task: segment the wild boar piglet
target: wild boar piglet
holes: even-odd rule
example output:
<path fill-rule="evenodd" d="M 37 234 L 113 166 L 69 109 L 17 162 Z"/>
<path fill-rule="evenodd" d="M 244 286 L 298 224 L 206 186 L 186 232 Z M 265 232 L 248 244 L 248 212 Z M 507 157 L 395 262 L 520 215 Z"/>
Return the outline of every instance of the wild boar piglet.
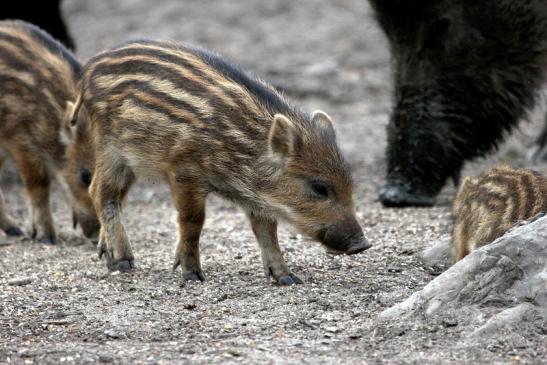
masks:
<path fill-rule="evenodd" d="M 131 42 L 93 57 L 84 68 L 81 97 L 77 105 L 75 117 L 83 111 L 89 116 L 91 129 L 95 139 L 95 169 L 90 191 L 101 222 L 100 249 L 111 270 L 128 271 L 134 267 L 134 255 L 120 216 L 120 205 L 137 175 L 169 182 L 178 214 L 179 234 L 174 267 L 181 265 L 184 279 L 204 281 L 200 260 L 199 240 L 205 216 L 205 198 L 210 193 L 216 193 L 243 208 L 247 214 L 261 250 L 265 271 L 281 284 L 288 285 L 302 282 L 287 267 L 278 243 L 277 234 L 278 218 L 287 221 L 332 250 L 350 254 L 362 251 L 370 247 L 356 218 L 352 195 L 352 182 L 349 168 L 337 146 L 334 128 L 328 115 L 320 111 L 308 114 L 292 107 L 284 97 L 268 84 L 247 74 L 218 55 L 200 48 L 180 44 L 151 41 Z"/>
<path fill-rule="evenodd" d="M 547 212 L 547 178 L 532 170 L 526 169 L 514 169 L 505 165 L 500 165 L 476 177 L 466 177 L 458 190 L 453 206 L 453 213 L 455 220 L 452 241 L 452 253 L 454 262 L 460 260 L 474 249 L 492 242 L 518 223 L 522 221 Z"/>
<path fill-rule="evenodd" d="M 73 197 L 73 211 L 74 225 L 80 223 L 85 235 L 92 238 L 98 236 L 99 222 L 87 190 L 91 179 L 91 167 L 93 163 L 85 151 L 89 149 L 85 123 L 72 127 L 67 122 L 67 114 L 78 93 L 77 83 L 82 66 L 69 51 L 43 31 L 31 24 L 20 21 L 0 21 L 0 170 L 7 156 L 13 158 L 24 183 L 30 204 L 31 226 L 31 236 L 42 242 L 55 243 L 56 236 L 49 204 L 50 181 L 57 176 Z M 22 235 L 22 230 L 8 213 L 4 199 L 0 190 L 0 228 L 8 235 Z"/>

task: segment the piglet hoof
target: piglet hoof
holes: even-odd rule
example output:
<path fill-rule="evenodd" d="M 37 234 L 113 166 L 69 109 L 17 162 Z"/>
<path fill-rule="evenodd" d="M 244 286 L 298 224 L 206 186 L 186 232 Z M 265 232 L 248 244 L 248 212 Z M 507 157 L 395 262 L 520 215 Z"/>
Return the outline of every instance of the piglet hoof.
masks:
<path fill-rule="evenodd" d="M 57 241 L 55 237 L 53 236 L 48 236 L 41 238 L 37 239 L 38 242 L 44 244 L 53 245 L 57 243 Z"/>
<path fill-rule="evenodd" d="M 132 271 L 135 267 L 134 262 L 134 260 L 130 259 L 122 259 L 114 262 L 109 263 L 108 266 L 109 270 L 111 271 L 128 272 Z"/>
<path fill-rule="evenodd" d="M 124 258 L 113 261 L 112 252 L 108 250 L 105 244 L 99 243 L 99 254 L 98 256 L 100 260 L 104 256 L 106 260 L 106 265 L 109 271 L 113 272 L 117 271 L 122 272 L 128 272 L 135 268 L 134 259 L 132 258 Z"/>
<path fill-rule="evenodd" d="M 30 234 L 31 238 L 39 243 L 52 245 L 56 243 L 56 238 L 54 233 L 49 234 L 45 233 L 45 234 L 42 233 L 38 234 L 38 231 L 35 225 L 32 225 L 32 228 Z"/>
<path fill-rule="evenodd" d="M 16 226 L 10 226 L 4 230 L 5 234 L 9 236 L 21 236 L 23 235 L 23 231 L 19 228 Z"/>
<path fill-rule="evenodd" d="M 184 270 L 183 268 L 183 277 L 186 281 L 190 281 L 203 282 L 206 280 L 204 275 L 201 269 L 198 267 L 197 269 L 189 270 Z M 174 271 L 176 270 L 178 266 L 181 266 L 181 260 L 178 258 L 176 258 L 173 264 L 172 269 Z"/>
<path fill-rule="evenodd" d="M 187 281 L 203 282 L 205 281 L 205 277 L 202 271 L 200 270 L 194 270 L 190 271 L 187 271 L 183 272 L 183 278 Z"/>
<path fill-rule="evenodd" d="M 98 256 L 99 260 L 102 259 L 103 256 L 108 256 L 107 252 L 107 248 L 105 243 L 103 242 L 99 242 L 98 245 Z"/>
<path fill-rule="evenodd" d="M 292 285 L 303 284 L 303 281 L 295 275 L 291 273 L 288 275 L 282 276 L 276 279 L 277 283 L 282 286 L 288 286 Z"/>

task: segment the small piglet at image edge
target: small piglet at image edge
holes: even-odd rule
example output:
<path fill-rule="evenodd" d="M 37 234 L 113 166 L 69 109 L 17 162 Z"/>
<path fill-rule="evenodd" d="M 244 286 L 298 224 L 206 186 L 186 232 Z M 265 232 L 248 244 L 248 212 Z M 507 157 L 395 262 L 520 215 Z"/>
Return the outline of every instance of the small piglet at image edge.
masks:
<path fill-rule="evenodd" d="M 66 122 L 67 116 L 78 93 L 77 86 L 81 66 L 71 53 L 42 30 L 30 24 L 20 21 L 0 21 L 0 170 L 7 156 L 13 159 L 23 180 L 30 205 L 31 226 L 31 236 L 41 242 L 55 244 L 56 236 L 49 204 L 50 181 L 56 176 L 72 195 L 74 226 L 80 223 L 86 237 L 98 237 L 99 223 L 88 190 L 89 179 L 85 180 L 92 162 L 85 153 L 76 154 L 74 148 L 76 144 L 83 152 L 89 145 L 84 125 L 71 127 Z M 19 236 L 24 233 L 8 213 L 4 198 L 0 190 L 0 228 L 8 235 Z"/>
<path fill-rule="evenodd" d="M 277 238 L 277 219 L 285 220 L 324 245 L 330 250 L 353 255 L 370 247 L 356 218 L 352 195 L 352 181 L 349 168 L 339 150 L 330 117 L 320 110 L 310 115 L 295 109 L 270 85 L 245 73 L 219 56 L 204 49 L 177 44 L 151 41 L 131 42 L 93 57 L 84 68 L 81 87 L 82 92 L 74 110 L 75 121 L 82 112 L 89 117 L 91 132 L 97 142 L 94 147 L 96 163 L 90 192 L 102 226 L 99 243 L 101 256 L 105 256 L 109 270 L 129 271 L 134 267 L 134 254 L 121 220 L 120 205 L 138 175 L 156 180 L 160 177 L 169 183 L 178 213 L 179 233 L 174 268 L 181 266 L 185 280 L 204 281 L 204 275 L 200 263 L 199 240 L 205 217 L 205 197 L 214 192 L 245 209 L 261 250 L 265 273 L 283 285 L 298 284 L 302 281 L 287 268 Z"/>
<path fill-rule="evenodd" d="M 474 249 L 490 243 L 501 236 L 518 223 L 547 212 L 547 178 L 532 170 L 526 169 L 514 169 L 505 165 L 501 165 L 490 170 L 477 177 L 466 177 L 459 188 L 453 204 L 453 213 L 455 220 L 452 241 L 452 255 L 454 261 L 459 261 Z"/>

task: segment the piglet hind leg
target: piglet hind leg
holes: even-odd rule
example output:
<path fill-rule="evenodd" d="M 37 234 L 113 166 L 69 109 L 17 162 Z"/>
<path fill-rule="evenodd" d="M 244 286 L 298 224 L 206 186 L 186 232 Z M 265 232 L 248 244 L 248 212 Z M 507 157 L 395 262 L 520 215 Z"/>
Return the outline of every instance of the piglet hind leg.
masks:
<path fill-rule="evenodd" d="M 129 272 L 134 268 L 134 254 L 129 240 L 121 219 L 121 206 L 124 196 L 127 192 L 135 179 L 134 173 L 117 158 L 105 158 L 103 157 L 97 165 L 94 178 L 90 188 L 90 193 L 96 209 L 98 213 L 101 226 L 100 238 L 98 246 L 100 258 L 105 257 L 107 268 L 111 271 Z"/>
<path fill-rule="evenodd" d="M 24 151 L 13 151 L 12 154 L 23 180 L 28 198 L 30 207 L 31 223 L 31 237 L 41 243 L 52 244 L 56 244 L 56 236 L 52 217 L 50 209 L 50 177 L 47 169 L 43 162 L 31 157 Z"/>
<path fill-rule="evenodd" d="M 202 282 L 206 280 L 202 270 L 200 260 L 199 240 L 205 217 L 205 201 L 206 195 L 189 187 L 194 184 L 186 183 L 180 183 L 174 177 L 171 181 L 171 187 L 172 193 L 178 213 L 179 237 L 177 244 L 173 268 L 174 271 L 180 265 L 185 280 Z"/>
<path fill-rule="evenodd" d="M 23 235 L 22 230 L 17 226 L 15 222 L 8 213 L 4 197 L 0 187 L 0 229 L 4 231 L 8 236 L 19 236 Z M 0 154 L 0 173 L 1 173 L 4 161 L 3 157 Z"/>
<path fill-rule="evenodd" d="M 254 234 L 260 247 L 265 272 L 267 276 L 271 276 L 279 284 L 284 286 L 304 283 L 297 276 L 290 272 L 286 264 L 278 242 L 277 233 L 277 221 L 256 215 L 251 212 L 248 215 Z"/>

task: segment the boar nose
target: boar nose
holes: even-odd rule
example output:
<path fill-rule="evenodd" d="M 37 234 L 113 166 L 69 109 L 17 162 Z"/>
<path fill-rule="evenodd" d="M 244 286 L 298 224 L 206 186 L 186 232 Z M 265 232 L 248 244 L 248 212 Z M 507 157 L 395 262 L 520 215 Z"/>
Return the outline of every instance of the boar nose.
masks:
<path fill-rule="evenodd" d="M 368 249 L 372 246 L 362 233 L 360 235 L 351 239 L 350 244 L 346 252 L 344 252 L 348 255 L 351 255 L 356 254 Z"/>
<path fill-rule="evenodd" d="M 384 206 L 389 207 L 419 206 L 432 206 L 434 203 L 434 198 L 427 194 L 414 191 L 408 183 L 397 181 L 389 181 L 389 179 L 380 191 L 379 195 L 379 199 Z"/>
<path fill-rule="evenodd" d="M 93 221 L 80 220 L 79 222 L 82 228 L 82 230 L 85 236 L 93 241 L 93 242 L 98 241 L 98 236 L 100 228 L 100 223 Z"/>
<path fill-rule="evenodd" d="M 331 253 L 339 253 L 354 254 L 365 250 L 371 247 L 370 243 L 367 241 L 359 224 L 353 216 L 339 221 L 328 228 L 321 240 Z"/>

